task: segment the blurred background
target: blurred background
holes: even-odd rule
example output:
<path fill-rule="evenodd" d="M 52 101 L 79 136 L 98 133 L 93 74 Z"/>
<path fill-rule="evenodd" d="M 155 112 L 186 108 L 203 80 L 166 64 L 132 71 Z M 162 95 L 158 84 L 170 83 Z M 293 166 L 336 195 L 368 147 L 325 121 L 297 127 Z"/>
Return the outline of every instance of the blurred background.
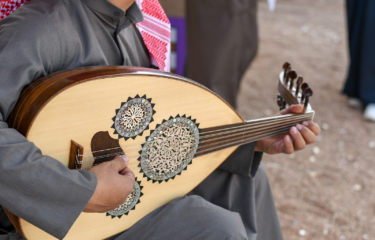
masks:
<path fill-rule="evenodd" d="M 348 62 L 348 48 L 345 4 L 345 0 L 278 0 L 275 12 L 269 12 L 267 0 L 260 0 L 258 6 L 259 46 L 257 56 L 243 77 L 238 98 L 239 112 L 244 119 L 253 119 L 272 115 L 278 111 L 276 103 L 277 91 L 276 87 L 278 76 L 285 61 L 289 61 L 297 71 L 312 88 L 314 92 L 311 102 L 312 108 L 316 111 L 315 120 L 323 130 L 316 143 L 297 153 L 290 155 L 265 155 L 263 159 L 270 179 L 285 239 L 337 239 L 342 240 L 375 239 L 375 171 L 373 162 L 375 154 L 375 123 L 363 120 L 363 110 L 350 108 L 345 97 L 341 93 L 347 74 Z M 159 0 L 170 17 L 177 17 L 178 22 L 185 16 L 184 0 Z M 184 40 L 180 38 L 183 25 L 176 23 L 174 37 L 177 45 Z M 177 53 L 175 67 L 177 69 L 182 56 Z"/>
<path fill-rule="evenodd" d="M 278 0 L 275 12 L 269 12 L 267 0 L 259 0 L 258 9 L 259 43 L 258 53 L 242 80 L 238 101 L 239 112 L 245 120 L 270 116 L 279 111 L 276 102 L 277 93 L 276 86 L 283 62 L 289 61 L 299 74 L 303 75 L 305 81 L 309 83 L 314 92 L 311 102 L 312 108 L 316 111 L 315 120 L 322 127 L 322 132 L 315 143 L 304 150 L 291 155 L 264 155 L 263 160 L 270 179 L 276 204 L 284 235 L 286 240 L 303 239 L 335 239 L 342 240 L 375 239 L 375 171 L 373 162 L 375 158 L 375 123 L 363 120 L 363 110 L 348 107 L 347 98 L 341 94 L 347 74 L 348 62 L 348 48 L 345 4 L 345 0 Z M 184 26 L 185 6 L 184 0 L 160 0 L 174 27 L 172 37 L 174 54 L 172 67 L 174 72 L 182 74 L 186 55 Z"/>

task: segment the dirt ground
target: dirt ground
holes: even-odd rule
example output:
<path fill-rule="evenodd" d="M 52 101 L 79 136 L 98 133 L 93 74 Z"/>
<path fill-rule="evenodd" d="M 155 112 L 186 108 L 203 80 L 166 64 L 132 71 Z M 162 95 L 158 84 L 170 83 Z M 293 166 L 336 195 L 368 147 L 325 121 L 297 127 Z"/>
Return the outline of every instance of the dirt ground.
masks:
<path fill-rule="evenodd" d="M 346 34 L 345 5 L 344 0 L 279 0 L 275 12 L 271 13 L 265 0 L 260 0 L 258 15 L 260 34 L 260 43 L 258 55 L 244 77 L 239 96 L 239 112 L 246 120 L 268 116 L 277 111 L 276 100 L 276 85 L 278 75 L 284 62 L 289 61 L 299 74 L 303 76 L 315 92 L 310 104 L 316 112 L 315 119 L 323 129 L 315 144 L 300 152 L 290 155 L 266 155 L 263 160 L 269 175 L 285 239 L 335 239 L 342 240 L 375 239 L 375 171 L 373 162 L 375 150 L 375 124 L 362 120 L 362 111 L 349 108 L 345 97 L 340 94 L 346 76 L 348 57 Z M 177 16 L 184 14 L 183 5 L 176 0 L 160 0 L 169 3 L 165 5 L 167 11 L 175 11 Z"/>
<path fill-rule="evenodd" d="M 362 111 L 349 108 L 345 97 L 340 94 L 346 75 L 348 60 L 346 33 L 345 4 L 343 0 L 282 0 L 277 3 L 276 12 L 269 13 L 266 1 L 260 1 L 258 14 L 260 33 L 260 45 L 258 55 L 244 77 L 239 97 L 240 114 L 246 119 L 257 118 L 267 116 L 276 111 L 275 97 L 277 93 L 275 83 L 283 61 L 289 61 L 299 74 L 303 76 L 315 92 L 310 104 L 316 112 L 315 121 L 320 124 L 323 130 L 316 143 L 302 151 L 291 155 L 264 156 L 263 160 L 269 175 L 285 239 L 338 239 L 342 240 L 375 239 L 375 174 L 374 165 L 375 143 L 375 124 L 362 119 Z"/>

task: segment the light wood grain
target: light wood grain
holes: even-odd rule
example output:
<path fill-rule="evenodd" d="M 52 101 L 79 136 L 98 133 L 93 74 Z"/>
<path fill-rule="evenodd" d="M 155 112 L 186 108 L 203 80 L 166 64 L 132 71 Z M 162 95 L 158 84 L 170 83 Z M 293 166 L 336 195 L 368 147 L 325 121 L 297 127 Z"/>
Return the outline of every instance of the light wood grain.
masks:
<path fill-rule="evenodd" d="M 243 122 L 240 116 L 220 98 L 203 88 L 185 81 L 155 76 L 147 76 L 128 75 L 124 76 L 93 80 L 76 85 L 60 93 L 46 105 L 36 118 L 29 132 L 27 138 L 38 146 L 44 154 L 54 157 L 68 167 L 70 141 L 73 140 L 83 146 L 86 152 L 91 152 L 90 146 L 91 140 L 95 133 L 99 131 L 108 131 L 113 138 L 117 138 L 112 127 L 112 119 L 115 115 L 115 110 L 119 108 L 128 98 L 146 94 L 155 104 L 155 121 L 150 124 L 150 129 L 155 129 L 155 125 L 172 116 L 185 114 L 197 120 L 201 128 L 205 128 Z M 136 205 L 135 210 L 130 211 L 129 215 L 113 219 L 105 214 L 82 213 L 67 235 L 66 239 L 102 239 L 126 230 L 151 211 L 165 204 L 178 197 L 186 194 L 202 181 L 215 169 L 233 152 L 235 148 L 228 149 L 193 159 L 193 164 L 188 166 L 187 170 L 173 180 L 167 182 L 157 183 L 147 182 L 140 172 L 137 151 L 140 147 L 127 147 L 123 148 L 131 156 L 129 166 L 144 187 L 142 191 L 144 195 L 140 198 L 141 203 Z M 53 237 L 29 223 L 21 219 L 22 228 L 27 239 L 53 239 Z M 146 130 L 143 135 L 136 138 L 127 140 L 121 139 L 120 146 L 144 143 L 151 130 Z"/>

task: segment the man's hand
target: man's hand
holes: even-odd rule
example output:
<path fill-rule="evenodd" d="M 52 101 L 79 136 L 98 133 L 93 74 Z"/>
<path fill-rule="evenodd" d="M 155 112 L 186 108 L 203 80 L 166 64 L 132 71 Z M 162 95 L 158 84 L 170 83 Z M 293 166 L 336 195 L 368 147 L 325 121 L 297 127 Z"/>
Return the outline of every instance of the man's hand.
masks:
<path fill-rule="evenodd" d="M 134 173 L 127 167 L 129 160 L 128 156 L 122 155 L 124 156 L 118 156 L 113 160 L 109 162 L 105 162 L 88 170 L 96 174 L 97 180 L 97 186 L 94 193 L 89 202 L 86 206 L 83 212 L 104 212 L 109 211 L 114 209 L 125 202 L 127 197 L 133 190 L 135 179 Z"/>
<path fill-rule="evenodd" d="M 260 140 L 256 144 L 255 151 L 259 151 L 271 154 L 283 153 L 290 154 L 294 152 L 305 148 L 306 145 L 315 142 L 316 136 L 320 134 L 320 127 L 315 123 L 306 121 L 301 124 L 297 124 L 296 126 L 291 128 L 288 133 L 278 135 Z M 293 113 L 298 113 L 302 111 L 303 107 L 302 105 L 293 105 L 279 112 L 277 115 L 281 115 Z"/>

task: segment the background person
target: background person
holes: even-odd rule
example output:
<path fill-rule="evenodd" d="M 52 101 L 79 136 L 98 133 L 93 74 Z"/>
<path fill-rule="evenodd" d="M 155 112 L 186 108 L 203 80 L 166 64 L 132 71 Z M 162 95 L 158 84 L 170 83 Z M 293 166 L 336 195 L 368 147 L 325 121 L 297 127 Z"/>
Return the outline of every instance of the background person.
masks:
<path fill-rule="evenodd" d="M 258 47 L 257 0 L 186 0 L 187 34 L 187 53 L 186 76 L 202 84 L 215 92 L 235 108 L 241 79 L 255 57 Z M 245 224 L 249 239 L 252 234 L 256 233 L 256 239 L 265 240 L 274 240 L 283 239 L 282 233 L 267 174 L 262 163 L 256 173 L 250 174 L 244 174 L 242 169 L 247 169 L 248 156 L 253 150 L 253 143 L 238 148 L 234 154 L 225 161 L 223 165 L 193 191 L 191 193 L 203 196 L 207 200 L 232 211 L 239 212 Z M 226 182 L 223 186 L 227 186 L 219 196 L 206 191 L 214 182 Z M 231 199 L 230 194 L 235 191 L 246 191 L 245 198 Z M 250 211 L 243 208 L 245 202 L 251 203 L 253 207 Z M 216 176 L 221 169 L 227 170 Z M 211 190 L 220 192 L 219 188 Z M 235 168 L 232 166 L 240 166 Z"/>
<path fill-rule="evenodd" d="M 348 29 L 349 49 L 350 63 L 346 82 L 343 91 L 343 93 L 349 97 L 349 104 L 353 107 L 360 107 L 365 104 L 364 118 L 368 120 L 375 121 L 375 46 L 374 42 L 375 36 L 375 1 L 367 0 L 346 0 L 347 24 Z"/>

